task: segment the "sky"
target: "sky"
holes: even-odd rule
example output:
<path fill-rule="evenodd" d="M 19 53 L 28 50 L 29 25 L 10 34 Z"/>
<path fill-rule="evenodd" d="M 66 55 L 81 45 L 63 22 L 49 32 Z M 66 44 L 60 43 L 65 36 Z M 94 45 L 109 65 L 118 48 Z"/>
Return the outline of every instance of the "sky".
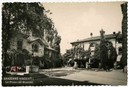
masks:
<path fill-rule="evenodd" d="M 74 3 L 68 3 L 64 2 L 66 3 L 43 3 L 43 5 L 46 10 L 50 10 L 52 13 L 53 14 L 47 16 L 52 19 L 57 30 L 59 35 L 61 36 L 61 41 L 60 45 L 61 49 L 61 53 L 63 54 L 67 51 L 66 50 L 71 48 L 73 46 L 69 43 L 79 40 L 84 39 L 90 37 L 90 33 L 92 32 L 94 37 L 100 35 L 99 31 L 102 29 L 105 30 L 105 34 L 111 34 L 114 32 L 122 31 L 121 30 L 122 14 L 120 4 L 124 3 L 122 2 L 94 2 Z"/>

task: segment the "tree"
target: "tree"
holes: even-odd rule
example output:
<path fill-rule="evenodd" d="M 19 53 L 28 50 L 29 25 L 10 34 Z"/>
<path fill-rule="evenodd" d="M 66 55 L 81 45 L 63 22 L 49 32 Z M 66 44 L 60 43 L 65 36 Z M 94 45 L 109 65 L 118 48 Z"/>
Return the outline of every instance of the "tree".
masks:
<path fill-rule="evenodd" d="M 39 32 L 37 28 L 36 27 L 40 24 L 41 20 L 40 22 L 41 18 L 39 17 L 43 15 L 43 12 L 44 8 L 39 6 L 38 3 L 3 3 L 2 12 L 2 34 L 3 40 L 2 38 L 3 42 L 3 51 L 7 51 L 8 47 L 9 49 L 9 44 L 10 40 L 13 36 L 14 34 L 14 37 L 16 33 L 17 34 L 19 32 L 28 30 L 32 30 L 34 33 L 35 31 L 38 36 L 39 34 Z"/>
<path fill-rule="evenodd" d="M 122 66 L 123 67 L 127 65 L 127 2 L 122 4 L 121 3 L 121 8 L 123 16 L 122 21 L 122 56 L 121 60 Z"/>
<path fill-rule="evenodd" d="M 61 41 L 61 36 L 56 35 L 55 38 L 54 48 L 57 50 L 58 54 L 60 54 L 60 45 L 59 45 Z"/>
<path fill-rule="evenodd" d="M 95 44 L 94 57 L 94 59 L 99 60 L 100 60 L 100 45 L 99 44 Z"/>
<path fill-rule="evenodd" d="M 100 45 L 100 60 L 101 64 L 100 68 L 101 68 L 107 69 L 108 65 L 107 67 L 108 63 L 108 54 L 106 53 L 108 53 L 106 44 L 106 40 L 104 36 L 105 32 L 103 29 L 100 31 L 101 36 Z"/>
<path fill-rule="evenodd" d="M 44 29 L 48 30 L 49 40 L 51 40 L 52 42 L 53 37 L 54 25 L 51 19 L 47 17 L 46 12 L 42 4 L 40 3 L 3 3 L 2 10 L 2 52 L 3 54 L 2 58 L 5 58 L 4 60 L 6 61 L 6 56 L 8 48 L 9 49 L 11 37 L 12 39 L 16 34 L 21 33 L 26 34 L 27 31 L 31 31 L 37 36 L 35 37 L 43 38 Z"/>

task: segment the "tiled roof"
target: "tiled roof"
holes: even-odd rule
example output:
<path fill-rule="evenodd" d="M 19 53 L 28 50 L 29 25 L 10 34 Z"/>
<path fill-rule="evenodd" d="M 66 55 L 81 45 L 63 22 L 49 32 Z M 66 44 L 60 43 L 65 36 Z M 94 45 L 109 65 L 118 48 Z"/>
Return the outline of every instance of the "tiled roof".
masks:
<path fill-rule="evenodd" d="M 101 36 L 92 36 L 92 37 L 81 40 L 75 41 L 76 42 L 71 42 L 71 44 L 84 42 L 95 41 L 97 41 L 101 39 Z M 114 34 L 109 34 L 104 36 L 106 37 L 104 38 L 108 39 L 112 39 L 116 38 L 116 35 Z M 121 38 L 121 34 L 119 34 L 118 37 Z"/>

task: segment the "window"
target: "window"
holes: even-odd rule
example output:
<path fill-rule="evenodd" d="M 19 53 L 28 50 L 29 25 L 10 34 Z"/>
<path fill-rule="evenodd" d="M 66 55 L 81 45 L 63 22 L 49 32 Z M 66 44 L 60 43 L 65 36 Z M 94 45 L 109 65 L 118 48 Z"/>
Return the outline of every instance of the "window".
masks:
<path fill-rule="evenodd" d="M 38 45 L 37 44 L 33 44 L 32 47 L 32 51 L 34 52 L 38 52 Z"/>
<path fill-rule="evenodd" d="M 120 55 L 122 52 L 122 47 L 120 47 L 118 49 Z"/>
<path fill-rule="evenodd" d="M 94 47 L 94 43 L 90 43 L 90 47 Z"/>
<path fill-rule="evenodd" d="M 22 40 L 18 40 L 17 43 L 17 48 L 18 50 L 22 50 L 23 41 Z"/>

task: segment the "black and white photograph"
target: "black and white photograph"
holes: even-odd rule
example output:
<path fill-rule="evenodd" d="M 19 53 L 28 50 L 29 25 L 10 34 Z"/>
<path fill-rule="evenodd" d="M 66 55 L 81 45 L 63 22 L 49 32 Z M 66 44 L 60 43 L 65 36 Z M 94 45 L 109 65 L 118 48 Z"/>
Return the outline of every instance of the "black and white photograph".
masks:
<path fill-rule="evenodd" d="M 1 18 L 2 18 L 1 22 L 2 30 L 1 29 L 2 37 L 2 54 L 1 59 L 2 81 L 2 86 L 103 86 L 107 85 L 114 86 L 127 86 L 127 2 L 123 1 L 110 1 L 108 2 L 61 2 L 25 2 L 2 2 L 1 7 Z"/>

